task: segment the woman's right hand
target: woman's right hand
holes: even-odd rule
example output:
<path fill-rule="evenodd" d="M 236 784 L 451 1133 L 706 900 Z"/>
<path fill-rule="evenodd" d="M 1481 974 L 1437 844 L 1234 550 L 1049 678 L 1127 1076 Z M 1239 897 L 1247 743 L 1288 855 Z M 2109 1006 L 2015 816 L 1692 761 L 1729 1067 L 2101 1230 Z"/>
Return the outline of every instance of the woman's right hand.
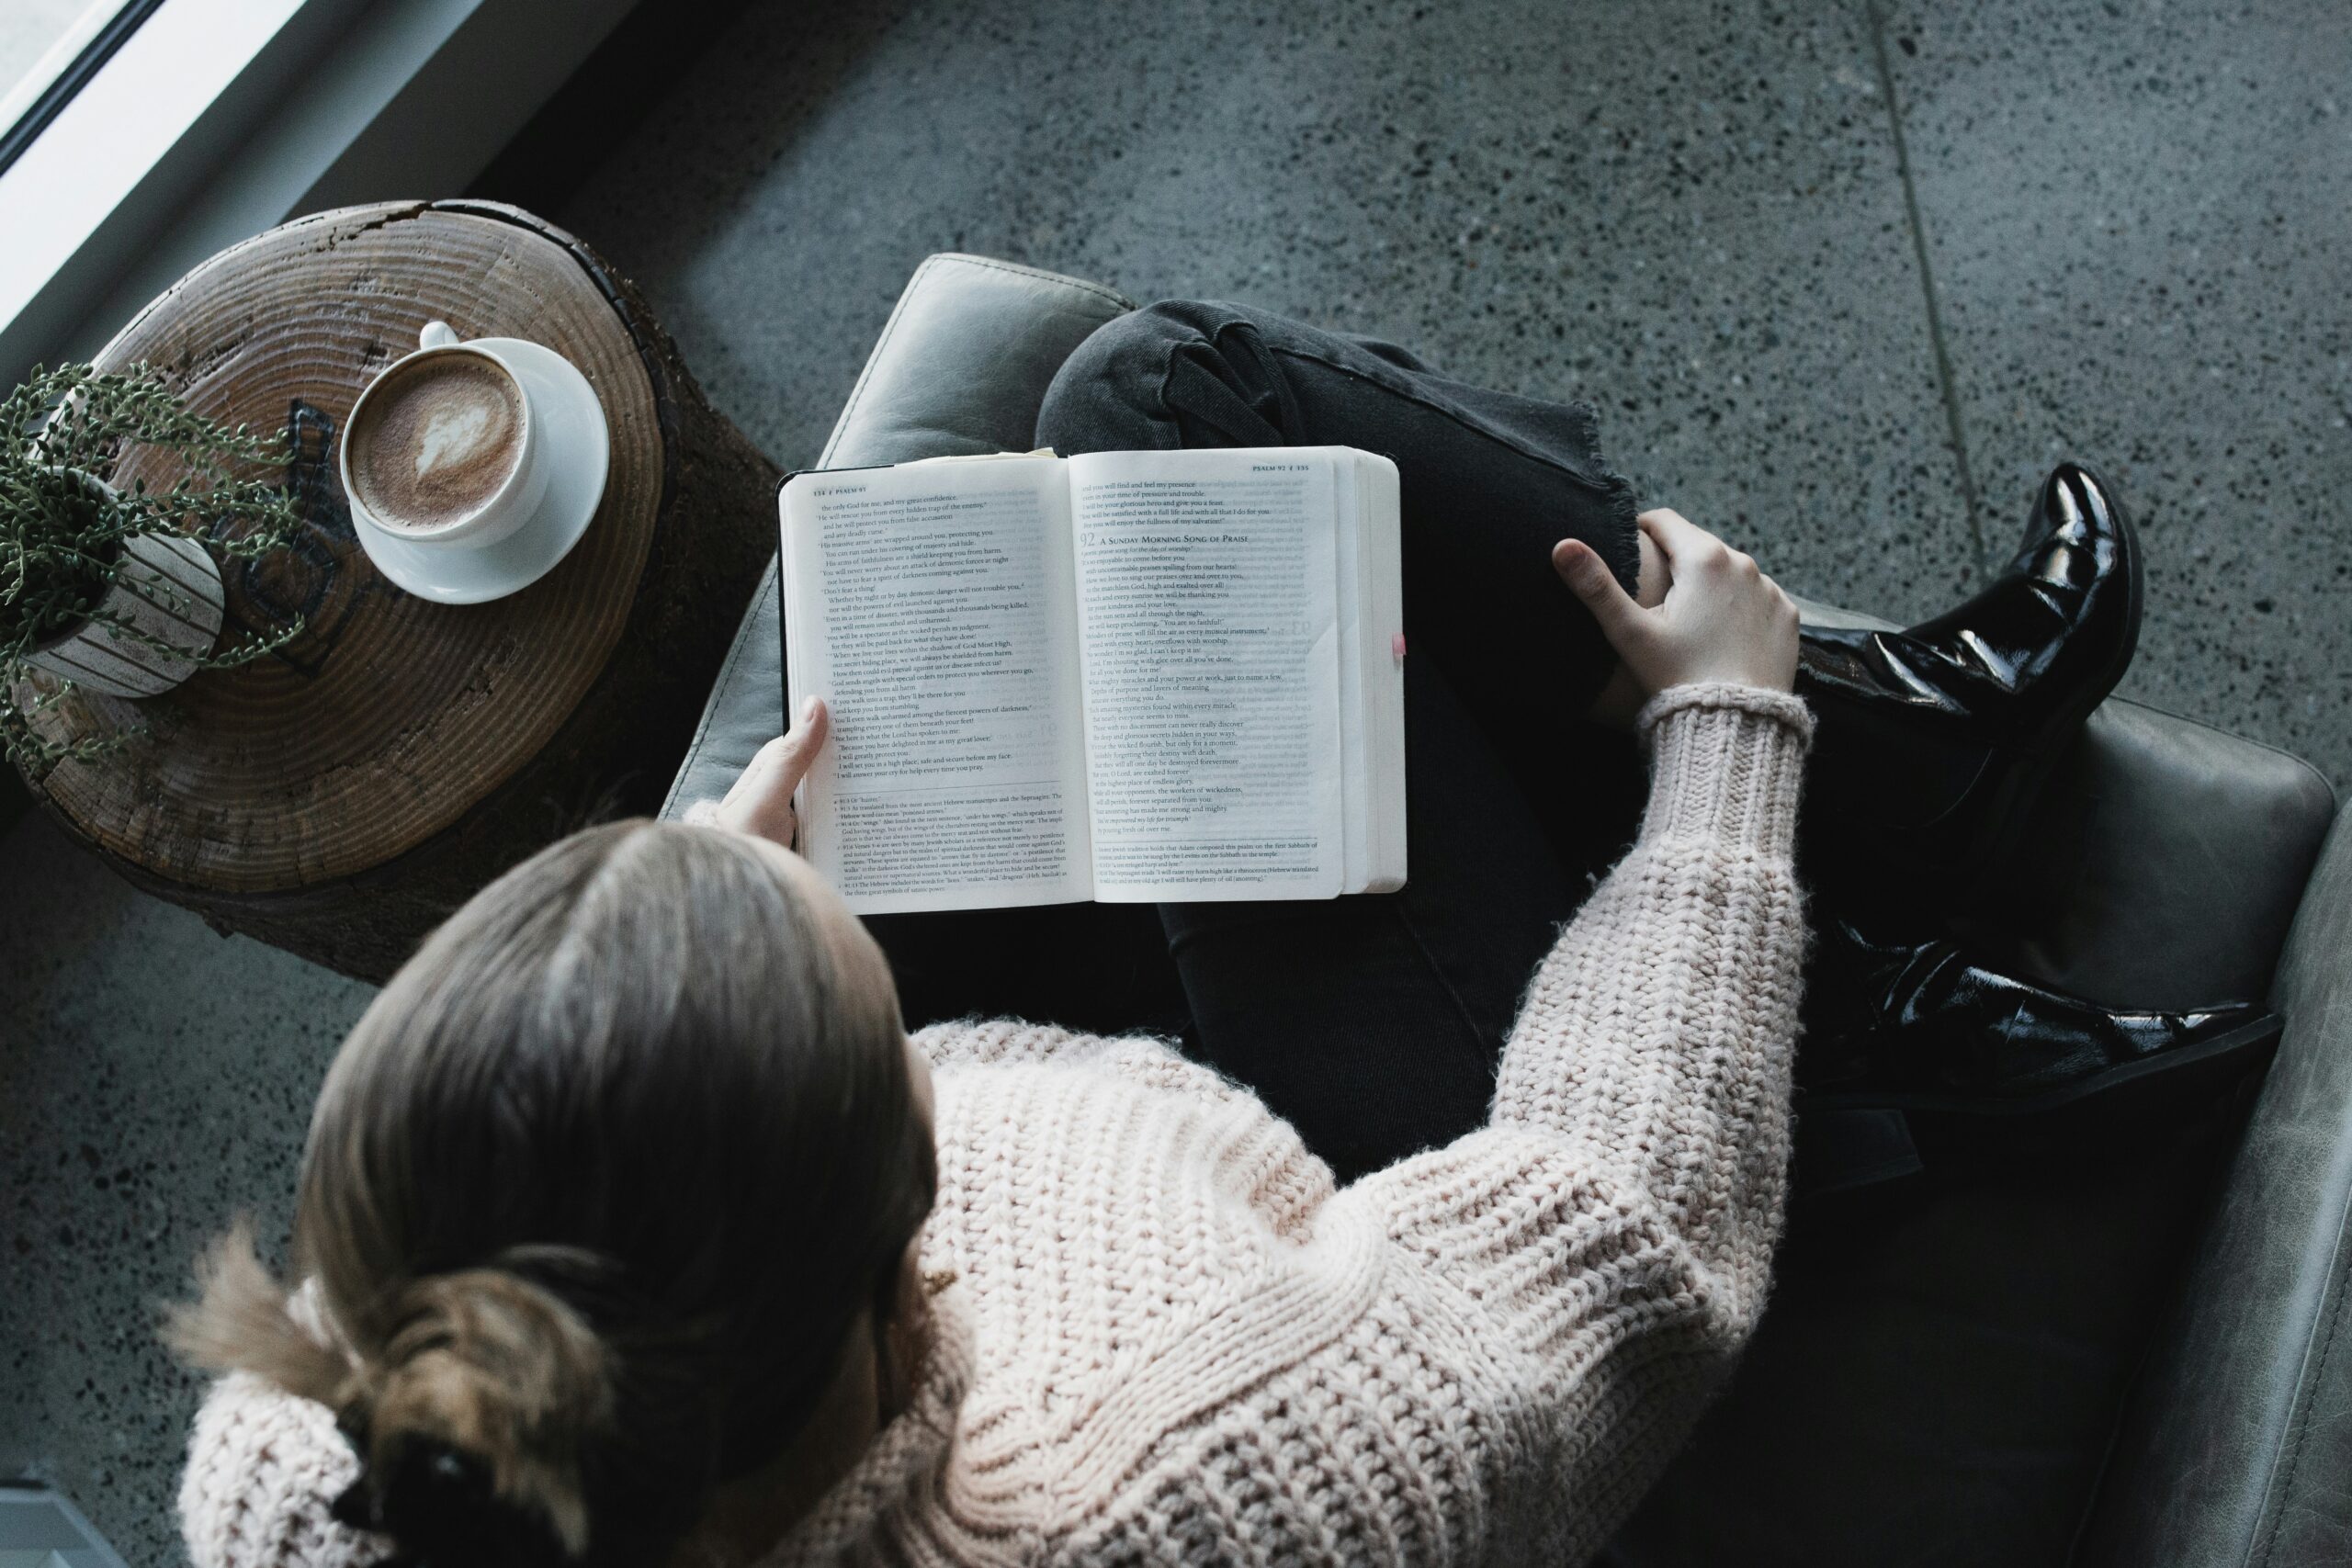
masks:
<path fill-rule="evenodd" d="M 1599 555 L 1578 540 L 1563 540 L 1554 547 L 1553 564 L 1590 613 L 1645 697 L 1679 684 L 1721 682 L 1786 691 L 1792 687 L 1798 655 L 1798 612 L 1791 600 L 1752 558 L 1668 509 L 1640 513 L 1636 524 L 1662 552 L 1671 574 L 1664 602 L 1646 609 L 1624 591 Z"/>
<path fill-rule="evenodd" d="M 797 719 L 786 733 L 765 743 L 719 803 L 702 802 L 688 809 L 684 819 L 691 824 L 719 827 L 767 839 L 787 849 L 796 849 L 798 825 L 792 797 L 828 740 L 830 711 L 821 700 L 813 696 L 805 699 Z"/>

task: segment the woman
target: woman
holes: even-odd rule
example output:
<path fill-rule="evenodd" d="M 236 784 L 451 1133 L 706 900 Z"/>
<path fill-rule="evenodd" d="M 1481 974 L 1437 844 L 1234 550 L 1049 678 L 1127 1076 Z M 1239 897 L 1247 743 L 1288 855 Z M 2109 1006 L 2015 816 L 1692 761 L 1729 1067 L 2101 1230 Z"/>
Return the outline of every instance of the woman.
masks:
<path fill-rule="evenodd" d="M 883 953 L 790 848 L 793 788 L 825 739 L 821 706 L 763 756 L 703 827 L 625 823 L 577 835 L 506 874 L 438 931 L 353 1031 L 322 1089 L 301 1176 L 291 1296 L 234 1235 L 208 1260 L 203 1300 L 175 1316 L 175 1343 L 225 1377 L 199 1416 L 181 1506 L 195 1562 L 232 1565 L 912 1562 L 1576 1562 L 1630 1509 L 1731 1364 L 1760 1310 L 1781 1208 L 1804 923 L 1792 861 L 1807 740 L 1795 611 L 1756 564 L 1669 512 L 1644 514 L 1594 460 L 1585 415 L 1447 384 L 1402 355 L 1216 307 L 1169 306 L 1105 328 L 1057 381 L 1039 434 L 1061 446 L 1349 439 L 1395 452 L 1406 475 L 1415 884 L 1396 898 L 1163 910 L 1203 1053 L 1250 1088 L 1147 1037 L 1102 1039 L 1015 1021 L 932 1025 L 907 1039 Z M 1570 847 L 1622 832 L 1588 793 L 1572 717 L 1628 716 L 1649 750 L 1648 800 L 1632 846 L 1555 938 L 1548 918 L 1577 902 Z M 2114 561 L 2087 573 L 2052 645 L 2098 622 Z M 1976 735 L 1986 760 L 2025 756 L 2023 724 Z M 1845 649 L 1856 686 L 1893 641 Z"/>

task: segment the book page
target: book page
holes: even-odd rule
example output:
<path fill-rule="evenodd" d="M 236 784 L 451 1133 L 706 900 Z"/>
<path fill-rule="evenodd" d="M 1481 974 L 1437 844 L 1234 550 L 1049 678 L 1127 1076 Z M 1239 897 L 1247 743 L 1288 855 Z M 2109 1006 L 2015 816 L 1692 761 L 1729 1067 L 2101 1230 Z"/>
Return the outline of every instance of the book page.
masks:
<path fill-rule="evenodd" d="M 783 499 L 787 662 L 792 710 L 809 694 L 825 697 L 832 712 L 831 739 L 802 789 L 802 849 L 860 913 L 997 907 L 1086 899 L 1091 891 L 1066 484 L 1060 461 L 1049 457 L 805 474 L 787 482 Z"/>
<path fill-rule="evenodd" d="M 1339 742 L 1334 504 L 1330 457 L 1315 450 L 1271 450 L 1086 455 L 1070 460 L 1096 898 L 1108 901 L 1317 897 L 1340 892 L 1343 853 Z"/>

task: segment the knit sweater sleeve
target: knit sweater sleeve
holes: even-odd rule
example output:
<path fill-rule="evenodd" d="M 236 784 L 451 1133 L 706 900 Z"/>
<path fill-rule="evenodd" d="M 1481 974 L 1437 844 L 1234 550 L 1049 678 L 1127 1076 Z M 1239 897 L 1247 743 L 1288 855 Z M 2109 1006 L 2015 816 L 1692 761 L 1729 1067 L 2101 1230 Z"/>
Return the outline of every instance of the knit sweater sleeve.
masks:
<path fill-rule="evenodd" d="M 1376 1204 L 1400 1250 L 1446 1284 L 1476 1328 L 1471 1338 L 1512 1369 L 1502 1381 L 1525 1405 L 1507 1414 L 1545 1434 L 1533 1483 L 1565 1489 L 1591 1529 L 1605 1529 L 1640 1496 L 1744 1343 L 1761 1310 L 1782 1208 L 1804 922 L 1792 860 L 1801 773 L 1812 722 L 1795 697 L 1749 687 L 1709 684 L 1674 687 L 1652 701 L 1637 721 L 1653 751 L 1652 794 L 1637 840 L 1539 965 L 1505 1051 L 1488 1127 L 1367 1179 L 1351 1197 Z"/>
<path fill-rule="evenodd" d="M 334 1520 L 328 1510 L 358 1472 L 357 1460 L 325 1406 L 284 1392 L 251 1373 L 231 1373 L 213 1385 L 197 1416 L 179 1497 L 180 1524 L 194 1568 L 368 1568 L 389 1555 L 389 1543 Z"/>

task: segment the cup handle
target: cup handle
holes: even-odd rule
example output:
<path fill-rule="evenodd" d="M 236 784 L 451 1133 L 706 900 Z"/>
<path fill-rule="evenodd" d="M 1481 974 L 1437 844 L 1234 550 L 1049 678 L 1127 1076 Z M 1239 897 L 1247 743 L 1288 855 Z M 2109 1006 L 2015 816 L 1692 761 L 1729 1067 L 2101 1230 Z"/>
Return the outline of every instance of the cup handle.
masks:
<path fill-rule="evenodd" d="M 453 345 L 460 341 L 453 328 L 444 321 L 433 320 L 424 325 L 420 333 L 420 345 L 424 348 L 436 348 Z"/>

